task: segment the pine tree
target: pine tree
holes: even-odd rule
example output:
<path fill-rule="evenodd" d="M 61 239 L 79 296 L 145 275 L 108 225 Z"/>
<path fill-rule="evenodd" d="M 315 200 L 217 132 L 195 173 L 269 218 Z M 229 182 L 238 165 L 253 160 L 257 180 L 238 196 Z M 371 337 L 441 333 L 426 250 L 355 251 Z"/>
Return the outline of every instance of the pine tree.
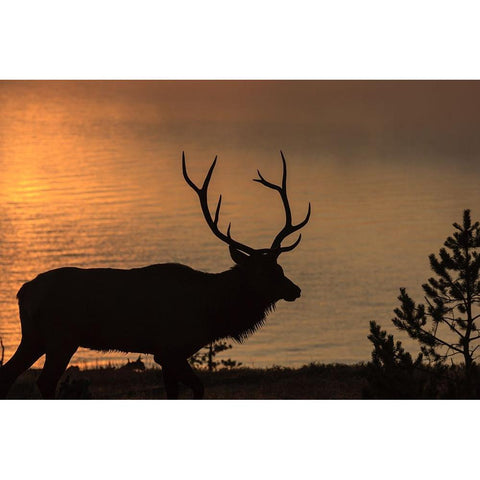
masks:
<path fill-rule="evenodd" d="M 394 311 L 396 316 L 392 321 L 397 328 L 407 332 L 410 337 L 417 340 L 421 345 L 421 350 L 425 359 L 436 365 L 442 365 L 448 358 L 459 357 L 463 360 L 465 385 L 468 391 L 473 387 L 472 380 L 475 367 L 476 352 L 479 347 L 480 331 L 477 325 L 480 303 L 480 256 L 477 250 L 480 246 L 480 222 L 471 223 L 470 210 L 464 210 L 463 224 L 454 223 L 455 233 L 447 238 L 437 257 L 433 254 L 429 255 L 430 265 L 436 276 L 428 279 L 428 283 L 422 285 L 425 295 L 425 304 L 416 304 L 407 293 L 405 288 L 401 288 L 399 299 L 401 306 Z"/>
<path fill-rule="evenodd" d="M 215 359 L 216 355 L 224 351 L 232 348 L 232 345 L 222 340 L 212 342 L 195 354 L 189 359 L 190 364 L 195 367 L 206 367 L 209 372 L 216 370 L 219 365 L 221 365 L 226 368 L 232 368 L 241 366 L 243 363 L 230 359 L 223 359 L 219 361 Z"/>
<path fill-rule="evenodd" d="M 363 397 L 368 398 L 395 399 L 420 398 L 433 393 L 426 388 L 430 386 L 424 381 L 424 377 L 417 374 L 422 361 L 422 354 L 419 354 L 415 361 L 411 357 L 410 353 L 406 352 L 400 341 L 394 341 L 393 335 L 388 335 L 375 321 L 371 321 L 369 338 L 374 347 L 372 354 L 372 362 L 368 364 L 366 373 L 368 385 L 363 389 Z"/>

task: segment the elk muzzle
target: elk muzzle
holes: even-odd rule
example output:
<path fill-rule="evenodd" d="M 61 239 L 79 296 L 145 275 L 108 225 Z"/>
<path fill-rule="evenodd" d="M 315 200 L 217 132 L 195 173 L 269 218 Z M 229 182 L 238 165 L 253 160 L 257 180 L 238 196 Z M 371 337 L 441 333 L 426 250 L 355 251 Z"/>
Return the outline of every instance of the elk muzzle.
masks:
<path fill-rule="evenodd" d="M 292 302 L 294 301 L 301 296 L 301 290 L 299 287 L 289 280 L 288 281 L 283 298 L 285 301 Z"/>

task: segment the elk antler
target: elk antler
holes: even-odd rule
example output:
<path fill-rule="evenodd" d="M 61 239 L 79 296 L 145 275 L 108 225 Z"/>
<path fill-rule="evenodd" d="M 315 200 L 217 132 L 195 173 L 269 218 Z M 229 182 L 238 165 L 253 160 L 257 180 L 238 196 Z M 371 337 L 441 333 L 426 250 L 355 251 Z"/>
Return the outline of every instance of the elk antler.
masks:
<path fill-rule="evenodd" d="M 281 242 L 288 236 L 306 225 L 309 219 L 311 211 L 311 207 L 309 202 L 308 212 L 304 220 L 300 223 L 296 225 L 292 225 L 292 217 L 286 190 L 286 162 L 282 151 L 281 154 L 283 162 L 283 178 L 281 187 L 265 180 L 258 170 L 259 179 L 254 179 L 254 181 L 261 183 L 267 187 L 278 191 L 282 199 L 284 206 L 286 218 L 285 225 L 275 238 L 270 248 L 260 249 L 254 249 L 246 245 L 232 239 L 230 234 L 231 224 L 229 224 L 226 235 L 218 229 L 218 221 L 222 198 L 220 194 L 213 220 L 208 206 L 207 193 L 210 180 L 217 161 L 217 155 L 210 167 L 201 188 L 197 187 L 194 182 L 190 179 L 187 172 L 184 152 L 182 152 L 182 163 L 183 175 L 187 183 L 197 194 L 199 198 L 202 211 L 205 219 L 212 232 L 225 243 L 234 248 L 250 255 L 254 253 L 269 254 L 273 254 L 276 258 L 280 253 L 293 250 L 299 243 L 301 239 L 301 234 L 293 244 L 285 247 L 281 247 Z"/>
<path fill-rule="evenodd" d="M 218 229 L 218 221 L 222 198 L 220 194 L 213 220 L 208 205 L 207 194 L 209 183 L 218 157 L 216 156 L 206 176 L 202 187 L 200 188 L 195 185 L 189 177 L 187 172 L 184 152 L 182 152 L 182 160 L 183 176 L 188 184 L 197 194 L 199 198 L 202 211 L 205 219 L 212 232 L 221 240 L 234 248 L 250 255 L 255 252 L 262 253 L 269 253 L 271 249 L 254 249 L 237 241 L 233 240 L 230 234 L 231 224 L 229 224 L 226 235 Z"/>
<path fill-rule="evenodd" d="M 301 239 L 301 233 L 298 238 L 293 244 L 286 247 L 281 247 L 281 243 L 285 238 L 306 225 L 309 220 L 311 212 L 311 204 L 309 203 L 307 214 L 303 221 L 295 225 L 292 224 L 292 216 L 287 194 L 286 185 L 287 174 L 286 165 L 286 161 L 282 151 L 280 151 L 282 159 L 283 167 L 282 185 L 280 186 L 267 181 L 261 174 L 259 170 L 257 170 L 259 178 L 253 180 L 267 187 L 278 191 L 282 200 L 285 212 L 285 225 L 275 238 L 271 246 L 271 250 L 280 253 L 292 250 L 298 245 Z"/>

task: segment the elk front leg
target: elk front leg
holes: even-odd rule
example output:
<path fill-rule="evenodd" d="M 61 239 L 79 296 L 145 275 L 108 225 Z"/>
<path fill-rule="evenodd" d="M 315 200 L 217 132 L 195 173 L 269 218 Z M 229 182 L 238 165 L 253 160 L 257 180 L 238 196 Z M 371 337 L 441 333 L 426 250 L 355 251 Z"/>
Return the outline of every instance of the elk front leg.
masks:
<path fill-rule="evenodd" d="M 162 366 L 162 370 L 165 388 L 168 399 L 178 399 L 178 383 L 180 380 L 183 384 L 192 389 L 194 399 L 202 399 L 204 395 L 204 388 L 202 383 L 192 370 L 186 359 L 161 359 L 157 356 L 154 356 L 154 361 Z"/>

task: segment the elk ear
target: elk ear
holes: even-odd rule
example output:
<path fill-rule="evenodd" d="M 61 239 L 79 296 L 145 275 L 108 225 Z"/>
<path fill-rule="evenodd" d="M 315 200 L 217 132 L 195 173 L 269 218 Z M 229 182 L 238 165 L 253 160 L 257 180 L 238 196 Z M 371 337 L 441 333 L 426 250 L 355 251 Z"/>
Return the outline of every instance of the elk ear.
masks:
<path fill-rule="evenodd" d="M 229 250 L 231 257 L 235 264 L 240 265 L 244 265 L 247 261 L 249 258 L 249 256 L 231 246 L 229 246 Z"/>

